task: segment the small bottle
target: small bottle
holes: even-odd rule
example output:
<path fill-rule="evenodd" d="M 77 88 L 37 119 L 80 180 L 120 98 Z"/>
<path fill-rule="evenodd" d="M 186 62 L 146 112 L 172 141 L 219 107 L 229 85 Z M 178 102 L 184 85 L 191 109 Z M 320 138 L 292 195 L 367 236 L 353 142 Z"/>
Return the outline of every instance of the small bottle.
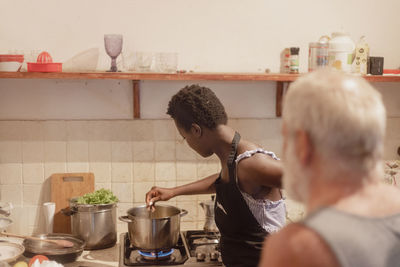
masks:
<path fill-rule="evenodd" d="M 368 71 L 369 48 L 369 47 L 366 41 L 365 36 L 362 36 L 358 42 L 356 46 L 355 54 L 355 58 L 353 62 L 353 72 L 359 74 L 366 75 Z"/>
<path fill-rule="evenodd" d="M 299 73 L 299 47 L 291 47 L 290 50 L 290 73 L 294 74 Z"/>

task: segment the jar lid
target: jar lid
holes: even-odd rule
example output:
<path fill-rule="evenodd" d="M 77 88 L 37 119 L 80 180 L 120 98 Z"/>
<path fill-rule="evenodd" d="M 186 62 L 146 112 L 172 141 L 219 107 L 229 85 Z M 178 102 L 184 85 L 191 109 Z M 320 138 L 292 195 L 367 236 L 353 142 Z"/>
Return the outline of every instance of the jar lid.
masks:
<path fill-rule="evenodd" d="M 291 55 L 298 55 L 299 53 L 299 49 L 301 48 L 297 47 L 290 47 L 290 51 Z"/>

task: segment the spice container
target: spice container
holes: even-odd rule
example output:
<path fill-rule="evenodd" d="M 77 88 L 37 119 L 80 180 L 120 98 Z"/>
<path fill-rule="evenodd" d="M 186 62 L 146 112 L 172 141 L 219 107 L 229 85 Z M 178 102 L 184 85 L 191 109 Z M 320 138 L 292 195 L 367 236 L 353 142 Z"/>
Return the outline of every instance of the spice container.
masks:
<path fill-rule="evenodd" d="M 281 53 L 281 72 L 284 73 L 289 73 L 290 71 L 290 50 L 289 48 L 285 48 Z"/>
<path fill-rule="evenodd" d="M 290 50 L 290 73 L 299 73 L 299 47 L 291 47 Z"/>
<path fill-rule="evenodd" d="M 318 42 L 313 42 L 309 43 L 309 48 L 308 67 L 308 71 L 310 72 L 317 69 L 318 68 L 328 66 L 329 62 L 329 45 L 328 43 L 330 38 L 327 36 L 321 36 Z"/>

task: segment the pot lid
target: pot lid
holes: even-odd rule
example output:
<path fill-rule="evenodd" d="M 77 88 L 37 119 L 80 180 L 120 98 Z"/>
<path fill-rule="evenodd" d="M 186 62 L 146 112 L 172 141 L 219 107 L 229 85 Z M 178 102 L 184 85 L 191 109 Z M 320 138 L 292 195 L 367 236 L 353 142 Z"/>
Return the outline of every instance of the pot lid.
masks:
<path fill-rule="evenodd" d="M 84 241 L 73 236 L 73 235 L 57 233 L 58 234 L 41 234 L 35 236 L 42 239 L 59 240 L 65 240 L 73 243 L 73 247 L 62 247 L 56 244 L 29 239 L 25 239 L 23 243 L 26 251 L 34 254 L 51 255 L 62 255 L 81 252 L 83 251 L 85 245 Z"/>

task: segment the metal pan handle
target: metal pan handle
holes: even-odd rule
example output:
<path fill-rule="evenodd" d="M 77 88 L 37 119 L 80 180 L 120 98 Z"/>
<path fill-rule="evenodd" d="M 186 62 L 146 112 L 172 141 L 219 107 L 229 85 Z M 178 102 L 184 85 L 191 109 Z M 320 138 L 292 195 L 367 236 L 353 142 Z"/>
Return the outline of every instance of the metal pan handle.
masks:
<path fill-rule="evenodd" d="M 129 223 L 133 222 L 129 217 L 125 215 L 126 216 L 119 216 L 119 220 L 125 222 Z"/>
<path fill-rule="evenodd" d="M 180 217 L 182 217 L 188 214 L 188 211 L 184 209 L 181 209 Z"/>
<path fill-rule="evenodd" d="M 68 208 L 61 209 L 61 213 L 67 216 L 71 216 L 76 213 L 78 212 L 74 210 L 73 210 L 68 207 Z"/>

